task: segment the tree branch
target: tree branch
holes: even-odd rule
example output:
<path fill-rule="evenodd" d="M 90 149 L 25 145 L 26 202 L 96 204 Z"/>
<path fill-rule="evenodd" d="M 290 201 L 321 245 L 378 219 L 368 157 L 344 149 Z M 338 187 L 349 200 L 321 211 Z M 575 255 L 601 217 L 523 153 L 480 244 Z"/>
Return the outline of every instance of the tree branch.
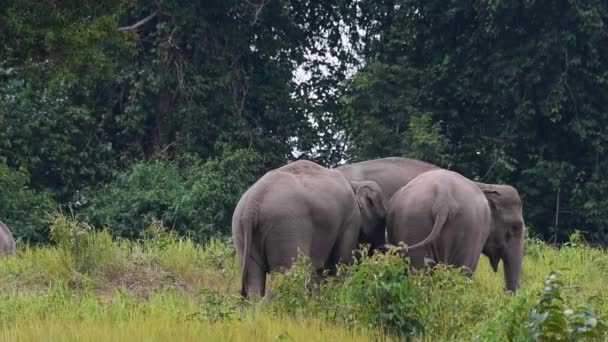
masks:
<path fill-rule="evenodd" d="M 119 27 L 117 31 L 127 31 L 136 29 L 141 26 L 145 24 L 154 18 L 159 14 L 159 10 L 157 10 L 151 14 L 143 19 L 132 25 L 128 26 Z"/>

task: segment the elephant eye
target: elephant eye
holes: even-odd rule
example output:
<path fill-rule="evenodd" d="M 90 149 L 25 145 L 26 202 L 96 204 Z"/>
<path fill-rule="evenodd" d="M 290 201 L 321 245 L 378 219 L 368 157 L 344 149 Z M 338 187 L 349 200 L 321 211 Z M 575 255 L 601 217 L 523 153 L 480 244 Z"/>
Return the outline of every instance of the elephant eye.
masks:
<path fill-rule="evenodd" d="M 520 225 L 512 225 L 509 230 L 508 235 L 509 237 L 514 236 L 518 236 L 521 230 Z"/>

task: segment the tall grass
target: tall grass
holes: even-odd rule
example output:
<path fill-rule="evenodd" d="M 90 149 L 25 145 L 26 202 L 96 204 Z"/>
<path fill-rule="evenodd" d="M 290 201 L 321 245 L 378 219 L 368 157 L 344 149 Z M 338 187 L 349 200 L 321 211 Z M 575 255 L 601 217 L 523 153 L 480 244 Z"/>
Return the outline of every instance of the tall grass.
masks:
<path fill-rule="evenodd" d="M 464 278 L 448 268 L 438 270 L 431 275 L 404 275 L 405 265 L 386 255 L 362 261 L 354 267 L 344 268 L 341 277 L 324 283 L 312 293 L 305 288 L 303 268 L 296 268 L 290 273 L 271 277 L 270 283 L 279 293 L 273 302 L 242 303 L 238 300 L 239 272 L 231 241 L 217 239 L 200 246 L 187 239 L 180 238 L 158 226 L 151 226 L 145 239 L 138 241 L 113 241 L 107 231 L 91 231 L 87 225 L 65 216 L 57 216 L 52 227 L 53 245 L 42 247 L 22 247 L 16 255 L 0 259 L 0 339 L 13 341 L 46 340 L 188 340 L 192 339 L 244 341 L 257 340 L 389 340 L 410 334 L 411 340 L 428 341 L 477 340 L 482 341 L 523 341 L 532 339 L 530 324 L 536 324 L 533 329 L 544 329 L 542 323 L 533 322 L 531 313 L 539 308 L 539 298 L 547 297 L 545 277 L 555 270 L 561 270 L 564 286 L 559 290 L 563 300 L 560 311 L 575 310 L 586 303 L 600 323 L 608 314 L 608 252 L 589 247 L 575 235 L 569 244 L 559 247 L 549 246 L 535 239 L 527 239 L 521 290 L 515 294 L 505 293 L 501 268 L 495 274 L 483 256 L 472 279 Z M 409 325 L 420 323 L 420 329 Z"/>

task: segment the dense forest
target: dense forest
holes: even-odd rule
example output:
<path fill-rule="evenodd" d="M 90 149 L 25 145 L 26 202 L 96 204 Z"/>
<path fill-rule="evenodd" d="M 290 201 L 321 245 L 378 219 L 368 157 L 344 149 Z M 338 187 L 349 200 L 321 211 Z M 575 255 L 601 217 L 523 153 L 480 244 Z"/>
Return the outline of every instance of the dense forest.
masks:
<path fill-rule="evenodd" d="M 329 167 L 349 162 L 391 156 L 408 156 L 454 170 L 474 180 L 515 185 L 523 197 L 526 223 L 534 233 L 549 241 L 563 241 L 573 230 L 580 230 L 588 241 L 608 243 L 608 160 L 608 3 L 598 0 L 537 1 L 341 0 L 231 0 L 215 1 L 160 0 L 150 1 L 120 0 L 74 1 L 4 0 L 0 10 L 0 215 L 22 242 L 41 243 L 48 241 L 49 213 L 58 210 L 83 217 L 97 228 L 110 227 L 116 237 L 140 238 L 153 221 L 200 241 L 229 232 L 231 214 L 242 192 L 266 171 L 296 159 L 309 159 Z"/>

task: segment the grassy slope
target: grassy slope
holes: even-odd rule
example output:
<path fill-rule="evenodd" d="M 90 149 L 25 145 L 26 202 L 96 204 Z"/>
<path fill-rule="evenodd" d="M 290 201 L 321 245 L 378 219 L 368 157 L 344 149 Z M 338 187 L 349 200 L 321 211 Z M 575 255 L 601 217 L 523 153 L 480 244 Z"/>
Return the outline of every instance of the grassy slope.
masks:
<path fill-rule="evenodd" d="M 13 341 L 48 340 L 165 340 L 169 338 L 185 340 L 203 337 L 207 340 L 281 340 L 281 336 L 294 340 L 367 340 L 383 336 L 378 330 L 370 332 L 349 330 L 312 318 L 275 317 L 257 307 L 249 310 L 238 320 L 212 323 L 187 318 L 204 306 L 197 289 L 210 288 L 226 293 L 237 294 L 239 275 L 231 245 L 215 241 L 204 248 L 197 247 L 188 241 L 176 241 L 172 238 L 158 239 L 142 243 L 113 243 L 106 234 L 90 234 L 75 247 L 24 248 L 17 256 L 0 259 L 0 339 Z M 575 286 L 567 293 L 574 303 L 590 302 L 592 308 L 601 315 L 608 315 L 608 254 L 604 251 L 583 247 L 552 248 L 540 243 L 528 243 L 521 290 L 516 297 L 503 293 L 502 273 L 494 274 L 483 256 L 472 281 L 457 289 L 439 284 L 429 291 L 423 315 L 428 334 L 421 338 L 426 341 L 451 340 L 467 340 L 481 334 L 482 340 L 500 340 L 499 332 L 494 332 L 494 327 L 510 317 L 509 307 L 520 305 L 530 306 L 537 296 L 530 295 L 542 288 L 543 279 L 552 269 L 563 269 L 565 283 Z"/>

